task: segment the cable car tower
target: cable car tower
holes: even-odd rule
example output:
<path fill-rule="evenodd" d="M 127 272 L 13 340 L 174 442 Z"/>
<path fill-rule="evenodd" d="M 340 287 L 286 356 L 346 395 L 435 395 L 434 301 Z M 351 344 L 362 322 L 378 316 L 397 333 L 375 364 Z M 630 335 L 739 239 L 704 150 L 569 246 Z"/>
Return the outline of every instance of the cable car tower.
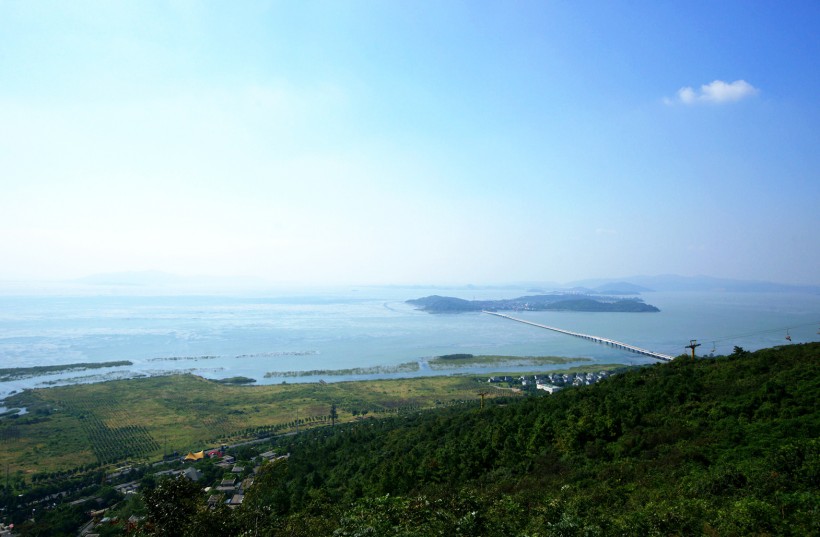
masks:
<path fill-rule="evenodd" d="M 697 340 L 693 339 L 691 341 L 690 339 L 690 344 L 685 347 L 691 349 L 692 357 L 693 361 L 695 358 L 695 351 L 696 347 L 700 346 L 702 344 L 697 343 Z"/>

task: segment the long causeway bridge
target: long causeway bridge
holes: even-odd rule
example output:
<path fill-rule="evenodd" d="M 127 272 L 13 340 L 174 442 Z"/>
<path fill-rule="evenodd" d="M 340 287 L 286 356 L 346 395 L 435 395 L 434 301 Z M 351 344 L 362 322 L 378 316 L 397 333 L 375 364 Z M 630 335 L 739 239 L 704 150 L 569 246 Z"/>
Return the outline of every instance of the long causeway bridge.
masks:
<path fill-rule="evenodd" d="M 532 322 L 500 313 L 488 311 L 481 311 L 484 313 L 530 325 L 549 330 L 592 341 L 598 343 L 626 350 L 658 359 L 667 361 L 671 361 L 675 357 L 645 349 L 632 345 L 607 338 L 600 337 L 566 330 L 559 328 Z"/>

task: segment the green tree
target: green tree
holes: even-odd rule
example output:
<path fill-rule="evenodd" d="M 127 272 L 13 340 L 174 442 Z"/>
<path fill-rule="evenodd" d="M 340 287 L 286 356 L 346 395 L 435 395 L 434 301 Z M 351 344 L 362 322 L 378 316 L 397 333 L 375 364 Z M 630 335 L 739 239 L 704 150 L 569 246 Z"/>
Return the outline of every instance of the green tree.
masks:
<path fill-rule="evenodd" d="M 338 417 L 338 415 L 335 402 L 331 406 L 330 416 L 331 418 L 332 426 L 335 426 L 335 423 Z"/>
<path fill-rule="evenodd" d="M 143 500 L 148 513 L 149 531 L 154 534 L 171 537 L 190 535 L 189 530 L 199 509 L 203 508 L 203 495 L 198 485 L 181 476 L 175 479 L 167 479 L 159 483 L 154 489 L 143 491 Z"/>

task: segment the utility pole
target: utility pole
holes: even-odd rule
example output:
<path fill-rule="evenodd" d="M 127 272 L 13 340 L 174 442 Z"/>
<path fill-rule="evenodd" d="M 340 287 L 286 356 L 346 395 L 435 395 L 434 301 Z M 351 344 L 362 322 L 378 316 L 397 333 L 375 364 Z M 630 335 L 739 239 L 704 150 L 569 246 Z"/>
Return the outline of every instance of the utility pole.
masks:
<path fill-rule="evenodd" d="M 692 339 L 691 341 L 690 339 L 690 344 L 685 348 L 690 348 L 692 353 L 692 358 L 694 361 L 695 357 L 695 348 L 701 345 L 694 339 Z"/>
<path fill-rule="evenodd" d="M 485 396 L 489 393 L 485 392 L 480 392 L 476 395 L 479 395 L 481 398 L 480 409 L 483 410 L 484 406 L 484 400 Z"/>

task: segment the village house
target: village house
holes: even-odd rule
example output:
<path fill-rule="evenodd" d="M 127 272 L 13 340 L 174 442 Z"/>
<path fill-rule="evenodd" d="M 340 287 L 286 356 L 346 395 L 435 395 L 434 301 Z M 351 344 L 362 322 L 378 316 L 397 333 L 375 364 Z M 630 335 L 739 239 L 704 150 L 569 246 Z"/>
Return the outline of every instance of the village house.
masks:
<path fill-rule="evenodd" d="M 536 384 L 536 389 L 546 391 L 551 394 L 556 392 L 560 390 L 562 388 L 561 387 L 543 383 L 540 383 Z"/>
<path fill-rule="evenodd" d="M 187 467 L 182 473 L 182 475 L 191 481 L 195 482 L 200 480 L 203 476 L 202 472 L 193 467 Z"/>
<path fill-rule="evenodd" d="M 228 478 L 224 478 L 216 489 L 218 491 L 225 493 L 233 493 L 236 489 L 236 479 L 232 477 Z"/>

